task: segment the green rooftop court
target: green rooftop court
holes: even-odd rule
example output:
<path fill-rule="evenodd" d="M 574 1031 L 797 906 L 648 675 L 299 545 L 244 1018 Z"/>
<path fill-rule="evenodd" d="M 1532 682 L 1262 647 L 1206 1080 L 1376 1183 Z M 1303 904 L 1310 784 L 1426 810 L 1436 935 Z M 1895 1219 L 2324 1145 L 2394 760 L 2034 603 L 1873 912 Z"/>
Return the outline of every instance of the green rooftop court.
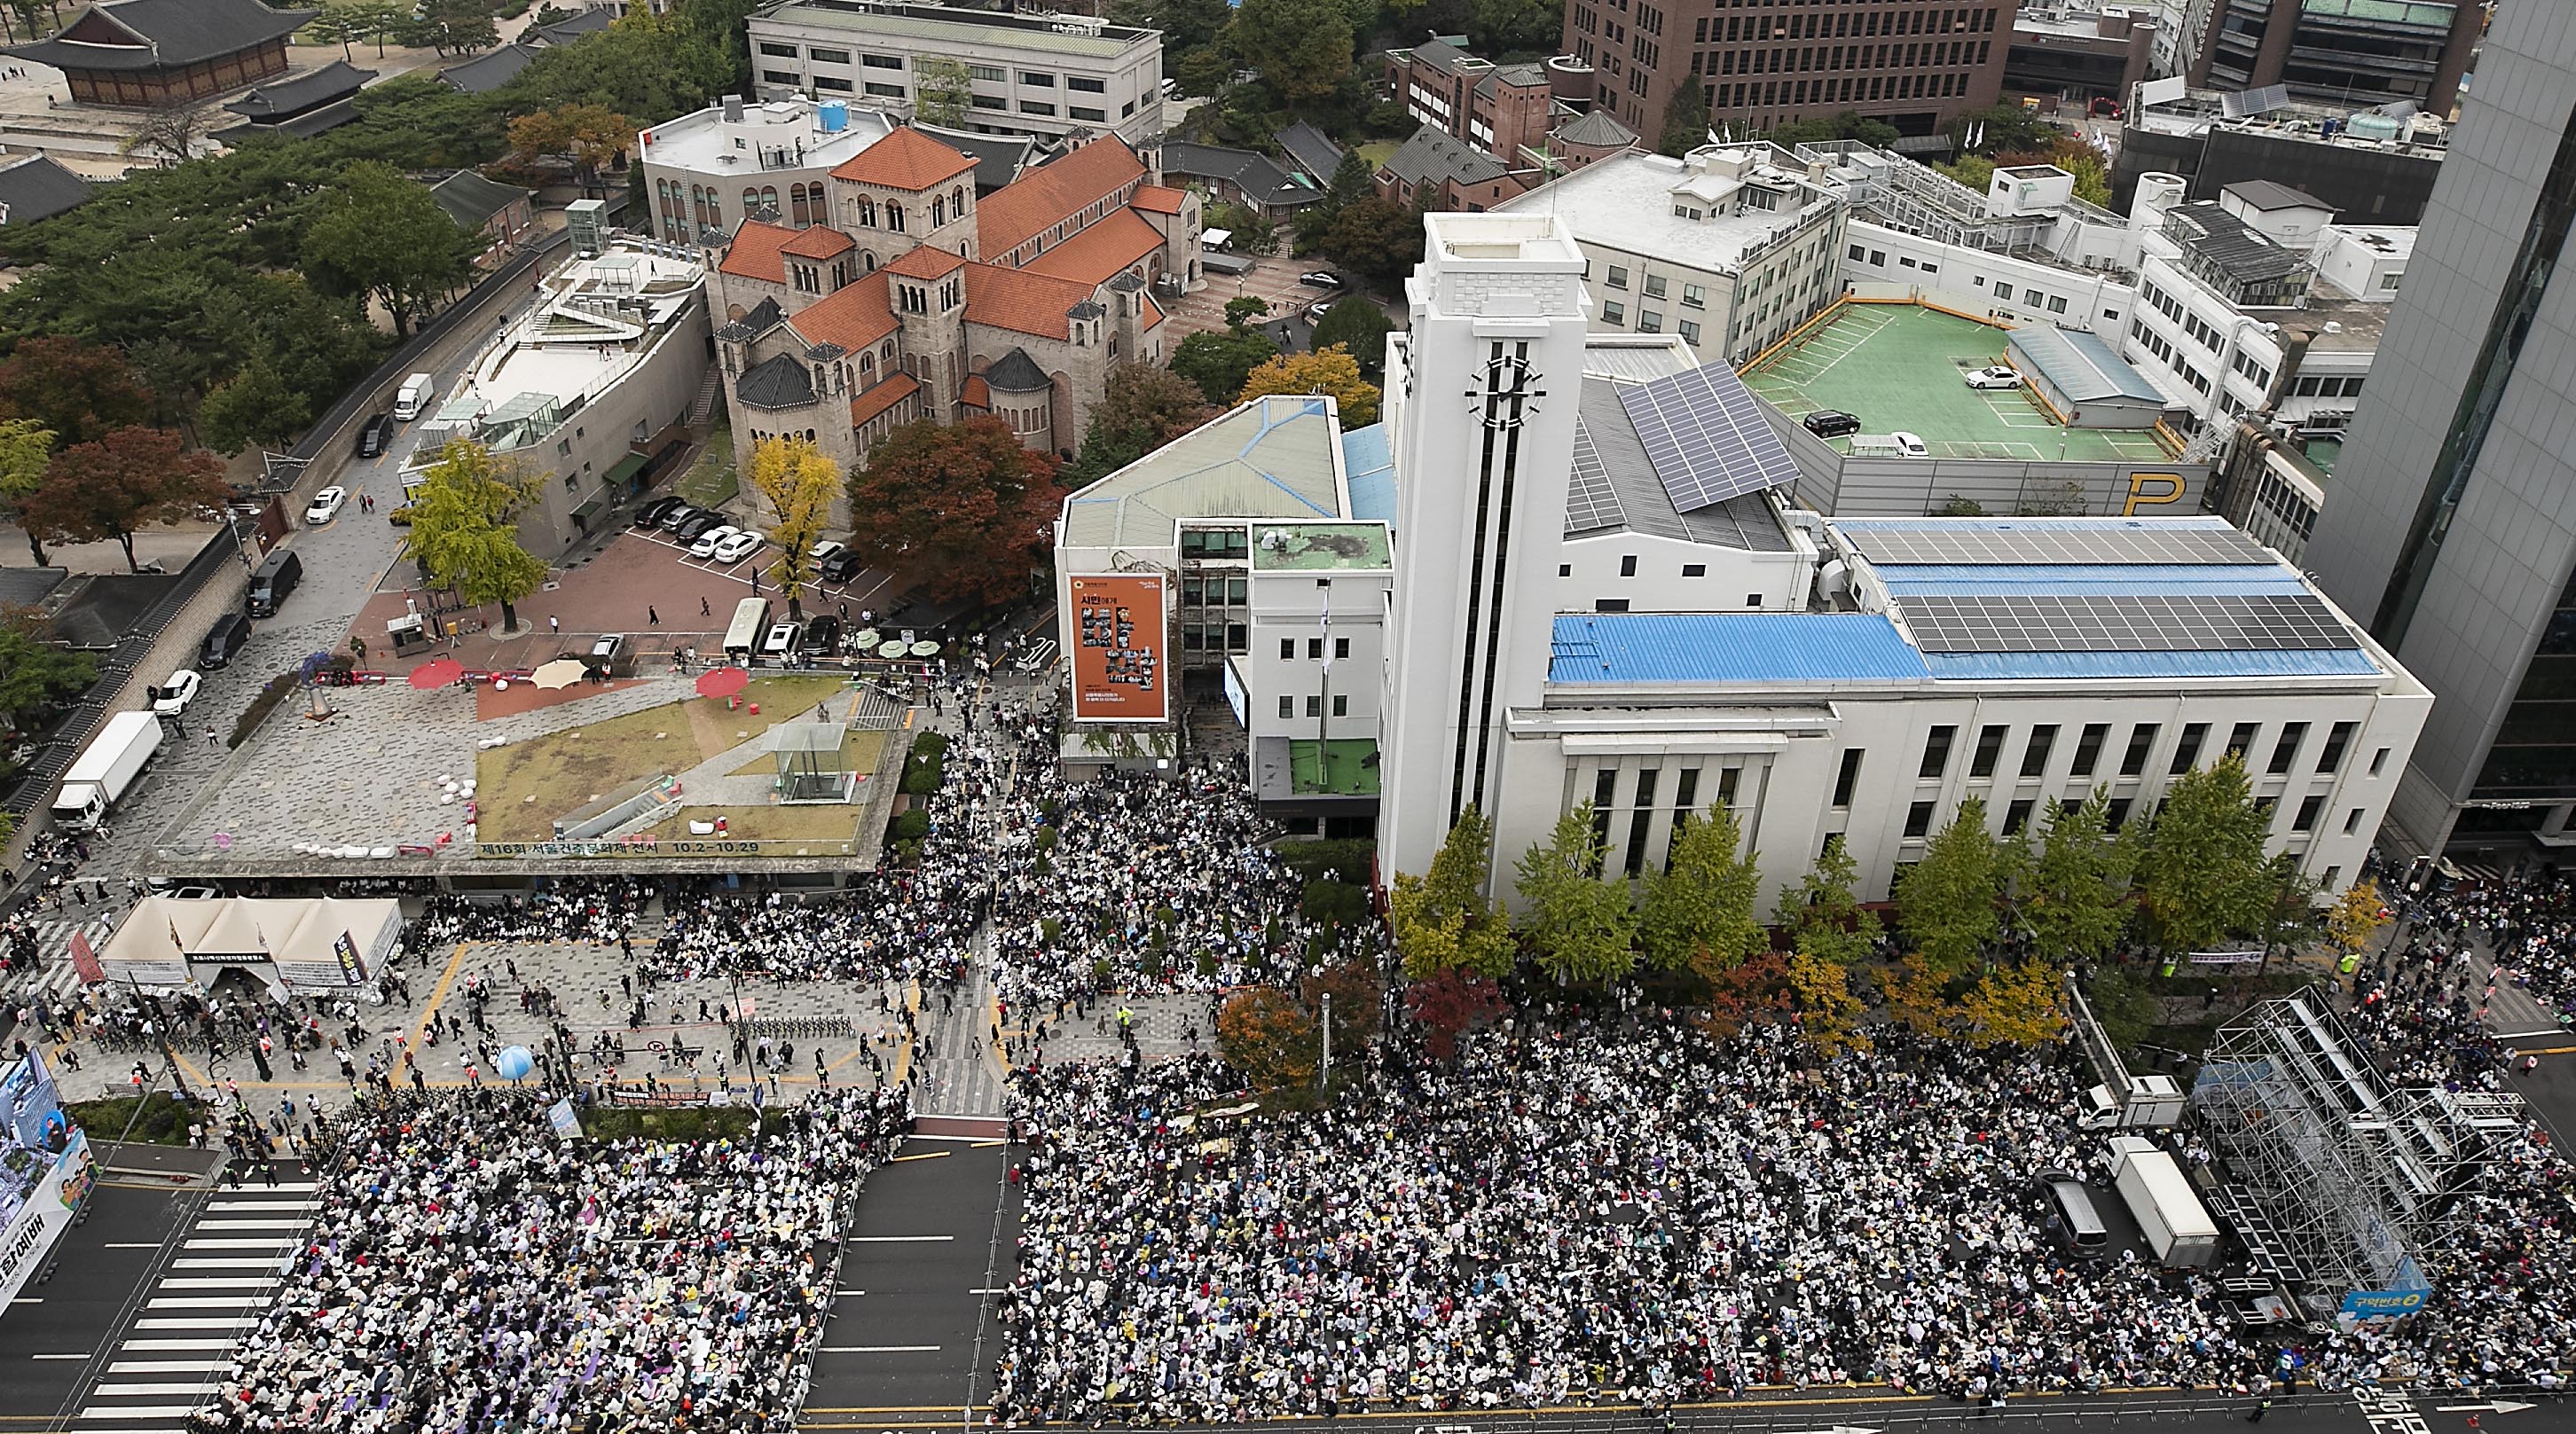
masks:
<path fill-rule="evenodd" d="M 1295 795 L 1375 796 L 1379 794 L 1379 745 L 1374 739 L 1292 739 L 1289 744 L 1292 785 Z"/>
<path fill-rule="evenodd" d="M 1858 417 L 1865 435 L 1904 431 L 1921 437 L 1935 458 L 2100 462 L 2167 462 L 2172 457 L 2150 431 L 2071 428 L 2060 425 L 2023 390 L 1979 391 L 1965 386 L 1965 371 L 2003 363 L 2008 330 L 1913 303 L 1847 302 L 1742 375 L 1752 390 L 1794 418 L 1822 409 L 1848 412 Z M 1835 438 L 1830 445 L 1847 454 L 1850 438 Z"/>

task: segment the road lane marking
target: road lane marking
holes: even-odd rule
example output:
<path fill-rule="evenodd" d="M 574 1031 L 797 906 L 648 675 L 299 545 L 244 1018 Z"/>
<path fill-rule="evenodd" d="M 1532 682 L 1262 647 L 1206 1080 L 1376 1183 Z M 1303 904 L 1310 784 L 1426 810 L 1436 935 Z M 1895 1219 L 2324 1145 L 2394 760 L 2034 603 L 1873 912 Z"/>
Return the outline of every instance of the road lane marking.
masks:
<path fill-rule="evenodd" d="M 823 1347 L 821 1352 L 834 1353 L 937 1352 L 942 1346 L 932 1345 L 849 1346 Z"/>
<path fill-rule="evenodd" d="M 857 1243 L 905 1242 L 945 1242 L 952 1241 L 957 1237 L 951 1234 L 862 1237 L 849 1237 L 848 1242 Z"/>

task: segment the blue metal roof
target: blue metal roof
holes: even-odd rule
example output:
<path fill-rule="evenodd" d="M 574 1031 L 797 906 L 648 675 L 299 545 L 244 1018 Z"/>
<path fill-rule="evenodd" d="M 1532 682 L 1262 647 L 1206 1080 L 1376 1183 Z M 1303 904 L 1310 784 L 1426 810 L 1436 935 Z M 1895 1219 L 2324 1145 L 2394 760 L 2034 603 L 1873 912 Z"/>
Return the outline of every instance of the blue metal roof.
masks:
<path fill-rule="evenodd" d="M 1550 681 L 1563 684 L 1800 683 L 1921 680 L 1929 674 L 1924 657 L 1906 642 L 1886 615 L 1859 613 L 1744 613 L 1692 614 L 1561 614 L 1554 621 Z"/>
<path fill-rule="evenodd" d="M 1340 438 L 1348 484 L 1350 515 L 1353 519 L 1382 521 L 1392 527 L 1396 519 L 1396 482 L 1390 437 L 1383 423 L 1345 431 Z"/>
<path fill-rule="evenodd" d="M 1872 570 L 1895 596 L 1961 596 L 1985 593 L 2211 594 L 2297 593 L 2306 589 L 2296 572 L 2280 565 L 2186 564 L 1872 564 Z"/>
<path fill-rule="evenodd" d="M 2222 650 L 2186 651 L 1937 653 L 1922 655 L 1933 677 L 1943 680 L 2019 679 L 2188 678 L 2339 676 L 2369 676 L 2381 671 L 2365 653 L 2355 649 L 2321 650 Z"/>

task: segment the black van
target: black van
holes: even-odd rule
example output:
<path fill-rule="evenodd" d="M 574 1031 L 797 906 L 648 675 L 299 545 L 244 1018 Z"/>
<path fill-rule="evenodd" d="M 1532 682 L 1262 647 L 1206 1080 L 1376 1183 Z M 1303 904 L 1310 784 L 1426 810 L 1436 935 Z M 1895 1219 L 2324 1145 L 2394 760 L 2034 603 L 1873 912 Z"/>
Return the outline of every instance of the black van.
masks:
<path fill-rule="evenodd" d="M 300 581 L 301 563 L 295 551 L 282 549 L 271 554 L 255 572 L 249 584 L 246 605 L 248 615 L 257 619 L 275 615 L 283 601 L 294 591 Z"/>
<path fill-rule="evenodd" d="M 240 614 L 226 613 L 217 618 L 207 633 L 196 666 L 201 671 L 225 668 L 250 635 L 250 622 Z"/>

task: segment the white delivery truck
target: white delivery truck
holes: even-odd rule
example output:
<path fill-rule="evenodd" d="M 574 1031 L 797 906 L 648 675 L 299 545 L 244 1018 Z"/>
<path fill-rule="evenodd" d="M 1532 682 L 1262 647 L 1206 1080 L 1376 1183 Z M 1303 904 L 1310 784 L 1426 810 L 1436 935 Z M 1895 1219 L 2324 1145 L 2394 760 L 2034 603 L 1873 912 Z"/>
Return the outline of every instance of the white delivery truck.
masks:
<path fill-rule="evenodd" d="M 419 372 L 407 376 L 398 390 L 392 411 L 395 419 L 400 422 L 409 422 L 419 417 L 435 397 L 434 382 L 431 373 Z"/>
<path fill-rule="evenodd" d="M 2186 1097 L 2177 1082 L 2170 1076 L 2150 1074 L 2129 1077 L 2129 1096 L 2125 1105 L 2115 1098 L 2108 1083 L 2092 1086 L 2085 1094 L 2085 1108 L 2079 1119 L 2079 1128 L 2090 1130 L 2137 1129 L 2169 1129 L 2181 1123 Z"/>
<path fill-rule="evenodd" d="M 57 826 L 80 829 L 94 827 L 130 787 L 163 740 L 162 721 L 151 711 L 130 711 L 114 715 L 70 768 L 51 811 Z"/>
<path fill-rule="evenodd" d="M 2111 1139 L 2115 1183 L 2158 1262 L 2167 1267 L 2206 1267 L 2218 1256 L 2219 1232 L 2174 1158 L 2144 1137 L 2122 1136 Z"/>

